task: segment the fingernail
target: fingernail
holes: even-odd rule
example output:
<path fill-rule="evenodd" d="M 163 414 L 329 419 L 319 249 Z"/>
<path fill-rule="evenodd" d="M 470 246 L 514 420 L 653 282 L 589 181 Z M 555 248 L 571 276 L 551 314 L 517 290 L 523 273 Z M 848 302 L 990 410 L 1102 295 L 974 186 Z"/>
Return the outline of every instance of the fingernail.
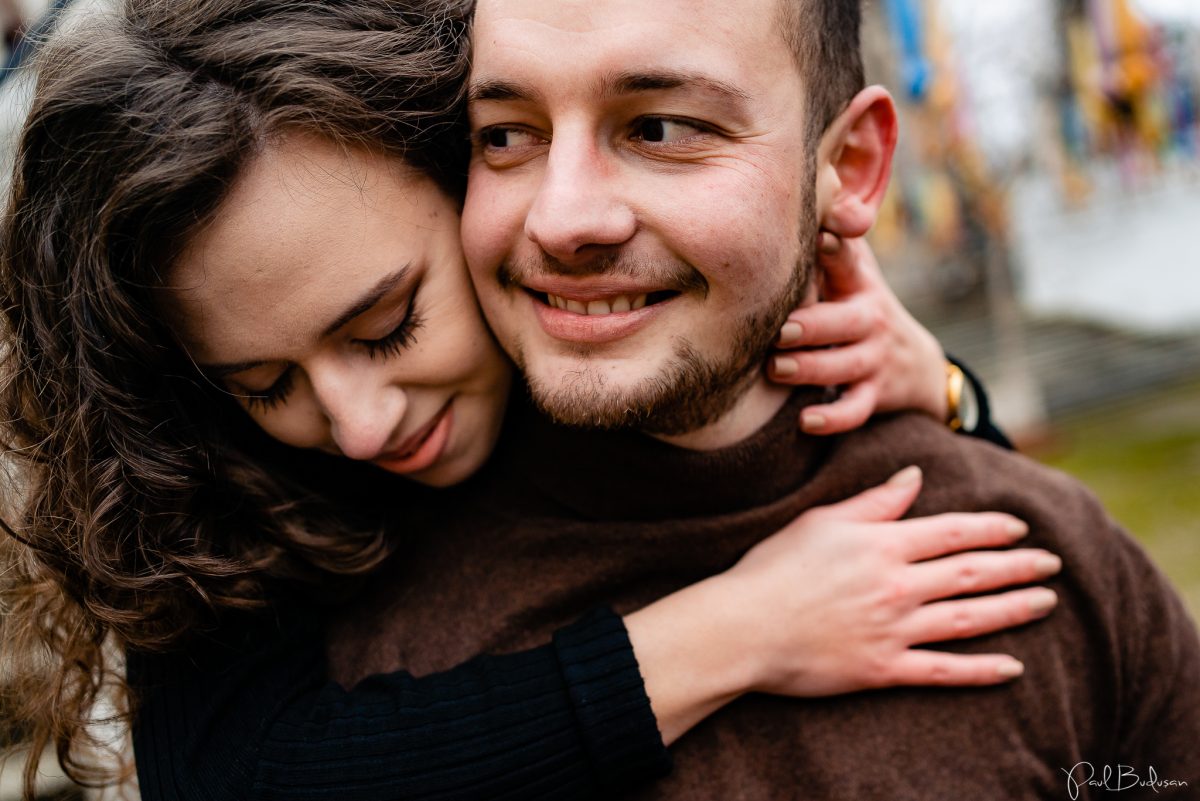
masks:
<path fill-rule="evenodd" d="M 817 431 L 823 429 L 827 423 L 827 419 L 822 415 L 815 413 L 806 413 L 802 415 L 802 426 L 805 430 L 812 431 Z"/>
<path fill-rule="evenodd" d="M 1035 562 L 1035 569 L 1040 576 L 1045 577 L 1051 576 L 1060 572 L 1062 568 L 1062 560 L 1057 556 L 1052 554 L 1048 554 L 1043 556 L 1039 556 Z"/>
<path fill-rule="evenodd" d="M 803 335 L 803 328 L 801 324 L 793 321 L 789 321 L 783 325 L 780 334 L 780 342 L 792 342 L 800 340 Z"/>
<path fill-rule="evenodd" d="M 1053 590 L 1045 589 L 1039 589 L 1031 597 L 1029 601 L 1029 607 L 1032 612 L 1039 613 L 1047 612 L 1055 607 L 1058 601 L 1057 595 Z"/>
<path fill-rule="evenodd" d="M 840 246 L 840 239 L 834 234 L 827 232 L 821 232 L 819 242 L 819 248 L 823 254 L 833 254 L 837 252 Z"/>
<path fill-rule="evenodd" d="M 1019 661 L 1015 659 L 1001 663 L 997 668 L 997 673 L 999 677 L 1006 679 L 1012 679 L 1021 676 L 1025 671 L 1025 666 Z"/>
<path fill-rule="evenodd" d="M 1014 519 L 1007 523 L 1005 529 L 1006 533 L 1015 538 L 1027 536 L 1029 532 L 1029 525 L 1023 521 Z"/>
<path fill-rule="evenodd" d="M 781 357 L 776 357 L 774 360 L 774 371 L 777 377 L 786 377 L 794 375 L 798 372 L 798 366 L 793 358 Z"/>
<path fill-rule="evenodd" d="M 900 471 L 891 477 L 887 483 L 893 486 L 908 486 L 916 483 L 921 479 L 922 471 L 920 467 L 914 465 L 906 468 Z"/>

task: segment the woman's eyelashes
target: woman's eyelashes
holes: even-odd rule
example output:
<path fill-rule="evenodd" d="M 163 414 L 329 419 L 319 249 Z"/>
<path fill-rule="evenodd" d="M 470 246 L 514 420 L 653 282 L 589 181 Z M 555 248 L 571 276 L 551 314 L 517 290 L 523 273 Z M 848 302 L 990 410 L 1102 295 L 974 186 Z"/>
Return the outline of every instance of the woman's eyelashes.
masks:
<path fill-rule="evenodd" d="M 411 307 L 399 324 L 382 337 L 375 339 L 351 339 L 352 344 L 363 348 L 370 359 L 394 357 L 416 341 L 416 333 L 423 325 L 423 319 L 416 309 Z M 263 391 L 246 390 L 236 393 L 246 404 L 251 411 L 268 412 L 285 403 L 294 387 L 296 365 L 289 365 L 272 385 Z"/>
<path fill-rule="evenodd" d="M 294 377 L 295 365 L 288 367 L 270 387 L 261 392 L 253 392 L 247 391 L 238 395 L 246 404 L 251 411 L 267 412 L 275 408 L 285 401 L 294 387 Z"/>
<path fill-rule="evenodd" d="M 423 320 L 415 309 L 411 307 L 401 322 L 389 333 L 379 339 L 354 339 L 354 343 L 361 345 L 365 348 L 370 358 L 393 356 L 398 355 L 400 351 L 412 344 L 415 340 L 415 333 L 423 325 Z"/>

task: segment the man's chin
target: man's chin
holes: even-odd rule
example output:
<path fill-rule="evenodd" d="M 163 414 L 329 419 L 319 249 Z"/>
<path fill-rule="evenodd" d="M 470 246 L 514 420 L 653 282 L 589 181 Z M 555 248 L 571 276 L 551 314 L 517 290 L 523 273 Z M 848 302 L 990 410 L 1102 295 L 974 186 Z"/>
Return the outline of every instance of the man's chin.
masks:
<path fill-rule="evenodd" d="M 710 364 L 689 348 L 681 347 L 664 363 L 637 375 L 628 375 L 597 364 L 575 363 L 568 369 L 526 370 L 530 394 L 538 410 L 561 425 L 604 430 L 635 430 L 659 436 L 678 436 L 698 430 L 715 422 L 734 405 L 758 373 L 758 363 Z M 548 381 L 541 376 L 553 376 Z"/>
<path fill-rule="evenodd" d="M 554 364 L 543 370 L 526 370 L 526 377 L 531 397 L 538 410 L 558 423 L 566 426 L 612 430 L 638 428 L 645 416 L 642 393 L 639 389 L 648 379 L 644 376 L 624 376 L 609 367 L 584 360 L 568 360 L 554 359 Z"/>

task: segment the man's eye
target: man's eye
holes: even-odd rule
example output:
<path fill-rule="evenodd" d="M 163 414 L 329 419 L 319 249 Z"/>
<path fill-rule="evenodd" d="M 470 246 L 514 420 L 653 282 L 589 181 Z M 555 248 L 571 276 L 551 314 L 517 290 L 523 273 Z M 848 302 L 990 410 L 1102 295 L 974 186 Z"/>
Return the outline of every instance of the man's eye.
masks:
<path fill-rule="evenodd" d="M 658 117 L 646 117 L 637 120 L 634 126 L 633 137 L 644 142 L 669 144 L 683 140 L 703 131 L 702 127 L 696 124 L 674 119 Z"/>
<path fill-rule="evenodd" d="M 505 149 L 535 145 L 539 140 L 537 136 L 527 131 L 517 128 L 498 126 L 492 126 L 481 131 L 478 135 L 481 145 L 489 149 Z"/>

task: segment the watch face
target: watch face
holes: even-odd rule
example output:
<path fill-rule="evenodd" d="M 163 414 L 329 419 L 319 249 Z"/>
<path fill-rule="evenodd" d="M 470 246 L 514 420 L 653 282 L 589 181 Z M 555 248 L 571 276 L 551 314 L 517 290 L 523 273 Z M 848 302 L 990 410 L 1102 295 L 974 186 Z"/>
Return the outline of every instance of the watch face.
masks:
<path fill-rule="evenodd" d="M 969 433 L 976 431 L 980 421 L 980 412 L 978 400 L 973 384 L 970 380 L 964 380 L 959 402 L 959 418 L 962 424 L 962 430 Z"/>

